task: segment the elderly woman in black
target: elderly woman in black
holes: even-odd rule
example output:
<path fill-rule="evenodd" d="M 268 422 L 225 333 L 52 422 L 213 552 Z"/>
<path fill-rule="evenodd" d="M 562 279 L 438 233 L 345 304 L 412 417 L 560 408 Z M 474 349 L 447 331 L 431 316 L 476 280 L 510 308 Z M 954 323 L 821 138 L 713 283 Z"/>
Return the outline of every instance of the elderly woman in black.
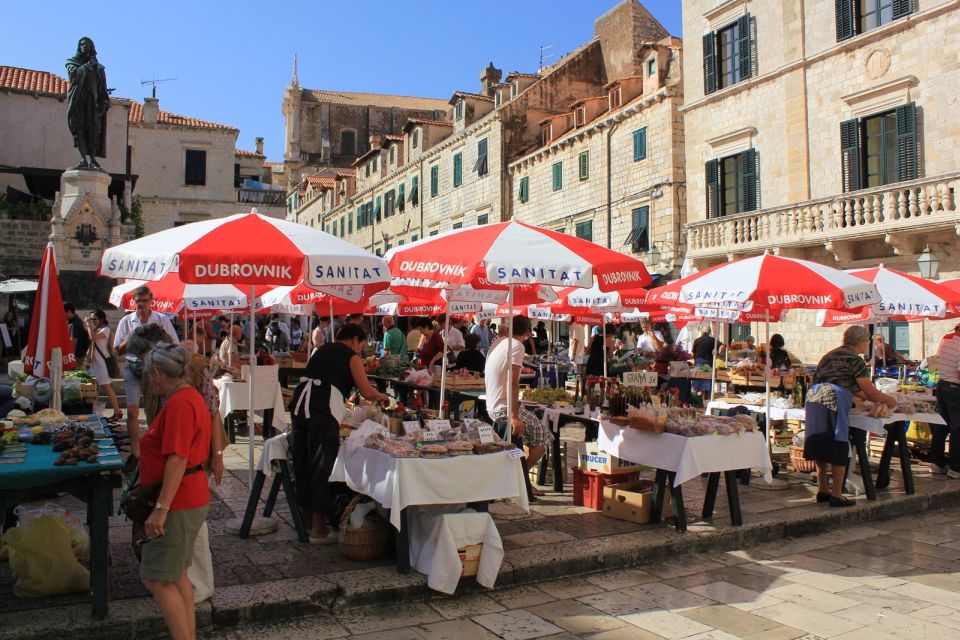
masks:
<path fill-rule="evenodd" d="M 823 357 L 815 370 L 813 384 L 808 392 L 806 402 L 806 423 L 804 447 L 804 458 L 816 462 L 819 488 L 816 499 L 818 503 L 829 502 L 831 507 L 847 507 L 856 504 L 843 496 L 843 485 L 849 458 L 849 439 L 859 437 L 849 431 L 849 414 L 853 407 L 854 396 L 896 408 L 896 402 L 894 398 L 879 391 L 870 380 L 869 370 L 861 355 L 867 352 L 870 340 L 868 331 L 863 326 L 853 325 L 843 333 L 843 344 Z M 832 466 L 832 484 L 827 483 L 827 465 Z"/>
<path fill-rule="evenodd" d="M 360 355 L 367 338 L 365 330 L 359 324 L 345 323 L 338 331 L 335 342 L 324 344 L 313 353 L 305 370 L 305 379 L 296 389 L 290 406 L 293 428 L 293 437 L 291 447 L 299 501 L 306 521 L 311 525 L 310 544 L 332 544 L 337 542 L 336 531 L 329 531 L 325 520 L 330 508 L 331 499 L 328 482 L 339 448 L 339 430 L 344 411 L 344 400 L 355 386 L 365 399 L 387 403 L 391 398 L 373 388 L 367 378 Z"/>

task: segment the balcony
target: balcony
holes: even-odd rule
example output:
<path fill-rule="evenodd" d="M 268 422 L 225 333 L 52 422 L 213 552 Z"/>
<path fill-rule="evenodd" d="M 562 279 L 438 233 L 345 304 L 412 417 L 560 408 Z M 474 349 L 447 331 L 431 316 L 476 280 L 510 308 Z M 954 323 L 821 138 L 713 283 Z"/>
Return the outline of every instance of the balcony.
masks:
<path fill-rule="evenodd" d="M 237 201 L 241 203 L 247 204 L 271 206 L 281 206 L 286 207 L 286 193 L 282 190 L 245 189 L 241 188 L 237 190 Z"/>
<path fill-rule="evenodd" d="M 960 172 L 853 192 L 828 198 L 808 201 L 795 205 L 756 211 L 687 224 L 687 257 L 707 264 L 739 254 L 755 254 L 767 250 L 820 247 L 833 254 L 839 262 L 845 258 L 843 247 L 859 240 L 882 239 L 898 254 L 916 251 L 916 245 L 924 239 L 918 235 L 938 231 L 947 231 L 955 236 L 960 233 Z"/>

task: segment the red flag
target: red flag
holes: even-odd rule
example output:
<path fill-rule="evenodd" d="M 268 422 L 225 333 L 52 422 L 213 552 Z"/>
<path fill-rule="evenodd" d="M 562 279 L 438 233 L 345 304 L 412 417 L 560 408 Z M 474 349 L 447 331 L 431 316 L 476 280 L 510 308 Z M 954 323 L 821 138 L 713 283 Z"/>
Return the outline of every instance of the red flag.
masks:
<path fill-rule="evenodd" d="M 62 352 L 62 369 L 66 370 L 75 368 L 77 364 L 63 308 L 63 302 L 58 280 L 55 255 L 52 243 L 48 243 L 42 258 L 38 288 L 36 292 L 30 328 L 30 334 L 24 361 L 24 371 L 38 377 L 49 377 L 52 349 L 59 347 Z"/>

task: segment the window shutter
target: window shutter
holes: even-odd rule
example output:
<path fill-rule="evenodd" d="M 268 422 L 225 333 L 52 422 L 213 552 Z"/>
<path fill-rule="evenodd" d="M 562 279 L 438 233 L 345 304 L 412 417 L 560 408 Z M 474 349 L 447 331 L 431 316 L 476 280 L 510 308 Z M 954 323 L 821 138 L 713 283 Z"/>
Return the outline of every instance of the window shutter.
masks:
<path fill-rule="evenodd" d="M 717 90 L 716 66 L 716 53 L 715 34 L 711 32 L 703 35 L 703 61 L 704 83 L 704 93 L 709 94 Z"/>
<path fill-rule="evenodd" d="M 892 6 L 893 12 L 892 18 L 897 19 L 901 18 L 913 12 L 914 8 L 914 4 L 913 0 L 893 0 Z"/>
<path fill-rule="evenodd" d="M 585 180 L 589 178 L 589 157 L 588 152 L 582 152 L 579 156 L 579 180 Z"/>
<path fill-rule="evenodd" d="M 413 176 L 411 182 L 411 188 L 409 198 L 410 202 L 414 205 L 418 205 L 418 176 Z"/>
<path fill-rule="evenodd" d="M 842 186 L 844 192 L 856 191 L 861 188 L 861 130 L 860 123 L 856 118 L 841 122 L 841 151 L 842 173 Z"/>
<path fill-rule="evenodd" d="M 741 159 L 743 166 L 743 212 L 758 210 L 759 194 L 758 155 L 756 149 L 748 149 L 741 154 Z"/>
<path fill-rule="evenodd" d="M 739 80 L 746 79 L 752 77 L 752 49 L 751 16 L 747 14 L 738 19 L 738 38 L 736 52 L 739 58 L 740 75 Z"/>
<path fill-rule="evenodd" d="M 354 214 L 352 210 L 348 214 L 348 234 L 352 234 L 353 232 L 354 220 Z"/>
<path fill-rule="evenodd" d="M 562 162 L 557 162 L 552 165 L 552 187 L 555 192 L 562 189 L 563 182 L 562 175 Z"/>
<path fill-rule="evenodd" d="M 462 153 L 458 153 L 454 155 L 453 162 L 453 185 L 458 186 L 462 184 Z"/>
<path fill-rule="evenodd" d="M 434 197 L 438 195 L 439 185 L 439 167 L 435 165 L 431 167 L 431 172 L 430 176 L 431 182 L 431 197 Z"/>
<path fill-rule="evenodd" d="M 911 102 L 896 108 L 897 132 L 897 152 L 898 180 L 903 181 L 916 179 L 919 173 L 918 166 L 916 132 L 916 114 L 915 103 Z"/>
<path fill-rule="evenodd" d="M 358 230 L 364 226 L 363 217 L 363 209 L 362 205 L 356 208 L 356 212 L 357 228 Z"/>
<path fill-rule="evenodd" d="M 633 132 L 633 155 L 634 161 L 638 161 L 646 159 L 647 153 L 646 145 L 647 131 L 646 127 Z"/>
<path fill-rule="evenodd" d="M 377 196 L 375 205 L 374 216 L 377 222 L 380 222 L 382 218 L 382 196 Z"/>
<path fill-rule="evenodd" d="M 719 160 L 710 160 L 705 164 L 706 184 L 706 208 L 707 218 L 714 218 L 720 216 L 720 210 L 719 169 Z"/>
<path fill-rule="evenodd" d="M 836 33 L 838 42 L 853 37 L 856 33 L 856 0 L 835 0 L 836 10 Z"/>
<path fill-rule="evenodd" d="M 478 140 L 477 155 L 477 160 L 474 166 L 474 171 L 481 176 L 487 173 L 487 139 Z"/>
<path fill-rule="evenodd" d="M 575 232 L 576 237 L 587 240 L 592 242 L 593 234 L 592 235 L 593 227 L 593 221 L 591 220 L 576 223 Z"/>
<path fill-rule="evenodd" d="M 644 206 L 632 210 L 631 214 L 632 220 L 632 228 L 631 233 L 627 240 L 627 244 L 631 245 L 634 253 L 644 252 L 649 250 L 649 206 Z"/>
<path fill-rule="evenodd" d="M 404 183 L 400 183 L 397 189 L 397 207 L 400 212 L 403 212 L 405 208 L 405 187 Z"/>
<path fill-rule="evenodd" d="M 529 199 L 529 177 L 523 177 L 520 181 L 518 198 L 521 203 L 526 203 Z"/>

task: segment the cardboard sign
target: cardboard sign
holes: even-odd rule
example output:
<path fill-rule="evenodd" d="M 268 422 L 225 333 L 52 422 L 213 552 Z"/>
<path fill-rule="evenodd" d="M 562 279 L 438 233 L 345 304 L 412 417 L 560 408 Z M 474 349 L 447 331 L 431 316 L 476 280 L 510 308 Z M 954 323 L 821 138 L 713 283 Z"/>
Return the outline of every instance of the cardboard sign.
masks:
<path fill-rule="evenodd" d="M 494 434 L 493 427 L 489 425 L 482 425 L 478 427 L 479 438 L 481 443 L 494 443 Z"/>
<path fill-rule="evenodd" d="M 421 430 L 421 426 L 419 421 L 414 420 L 412 421 L 403 421 L 402 424 L 405 434 L 408 435 L 413 432 Z"/>
<path fill-rule="evenodd" d="M 523 450 L 518 448 L 507 450 L 507 454 L 513 459 L 523 458 L 524 454 Z"/>
<path fill-rule="evenodd" d="M 652 387 L 656 387 L 658 383 L 658 375 L 656 372 L 646 371 L 637 371 L 633 372 L 623 372 L 623 384 L 627 386 Z"/>
<path fill-rule="evenodd" d="M 437 433 L 451 429 L 450 421 L 446 419 L 429 419 L 425 421 L 426 428 L 431 431 Z"/>

